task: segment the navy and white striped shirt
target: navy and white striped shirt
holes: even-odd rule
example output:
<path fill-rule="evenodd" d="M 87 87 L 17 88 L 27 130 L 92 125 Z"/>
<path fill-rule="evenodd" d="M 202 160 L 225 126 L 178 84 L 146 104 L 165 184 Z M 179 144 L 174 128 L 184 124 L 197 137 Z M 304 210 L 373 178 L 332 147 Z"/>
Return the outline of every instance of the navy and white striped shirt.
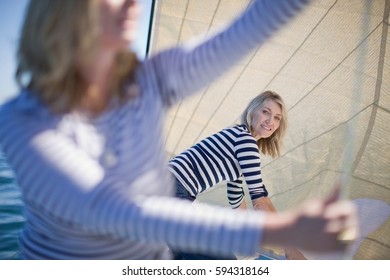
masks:
<path fill-rule="evenodd" d="M 204 252 L 220 255 L 236 252 L 242 255 L 254 254 L 261 239 L 262 218 L 260 214 L 252 211 L 240 211 L 232 215 L 229 209 L 215 209 L 205 205 L 194 210 L 192 204 L 172 197 L 173 188 L 166 165 L 162 135 L 164 114 L 171 105 L 204 87 L 265 40 L 284 22 L 302 7 L 303 0 L 257 1 L 227 28 L 197 44 L 170 49 L 142 62 L 136 74 L 139 95 L 122 105 L 110 109 L 95 119 L 91 119 L 72 113 L 56 116 L 29 91 L 22 91 L 20 95 L 5 104 L 0 110 L 0 144 L 15 174 L 23 195 L 27 222 L 21 238 L 22 257 L 29 259 L 161 259 L 170 257 L 165 243 L 178 250 Z"/>
<path fill-rule="evenodd" d="M 243 187 L 243 178 L 248 186 L 250 196 L 252 200 L 268 195 L 262 181 L 260 155 L 256 141 L 245 125 L 237 125 L 226 129 L 212 135 L 201 141 L 172 159 L 169 163 L 169 167 L 171 171 L 192 196 L 196 197 L 200 193 L 210 188 L 223 181 L 228 181 L 227 188 L 229 202 L 234 209 L 240 205 L 244 196 Z"/>

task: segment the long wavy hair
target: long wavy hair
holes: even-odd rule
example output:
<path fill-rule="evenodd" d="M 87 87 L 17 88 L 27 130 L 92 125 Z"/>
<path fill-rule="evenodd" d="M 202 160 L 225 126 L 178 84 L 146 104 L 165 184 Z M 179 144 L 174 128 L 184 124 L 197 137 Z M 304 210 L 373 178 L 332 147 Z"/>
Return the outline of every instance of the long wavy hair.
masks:
<path fill-rule="evenodd" d="M 31 0 L 29 4 L 21 32 L 17 54 L 17 66 L 15 77 L 18 84 L 21 88 L 27 88 L 55 112 L 67 112 L 75 108 L 86 94 L 88 90 L 85 80 L 80 71 L 80 65 L 88 65 L 92 60 L 98 45 L 99 29 L 98 21 L 99 17 L 98 10 L 99 0 Z M 110 86 L 112 94 L 120 99 L 124 99 L 123 85 L 126 81 L 134 79 L 134 71 L 138 62 L 135 53 L 128 51 L 117 54 Z"/>
<path fill-rule="evenodd" d="M 261 109 L 268 100 L 272 100 L 278 104 L 281 109 L 282 117 L 278 128 L 270 137 L 266 138 L 262 138 L 257 141 L 258 148 L 264 155 L 268 155 L 275 159 L 276 156 L 280 156 L 281 151 L 282 141 L 286 132 L 287 128 L 287 112 L 285 104 L 280 95 L 273 91 L 268 90 L 260 94 L 250 101 L 248 105 L 241 116 L 241 123 L 247 126 L 251 133 L 253 134 L 253 130 L 252 126 L 253 122 L 253 117 L 255 112 Z"/>

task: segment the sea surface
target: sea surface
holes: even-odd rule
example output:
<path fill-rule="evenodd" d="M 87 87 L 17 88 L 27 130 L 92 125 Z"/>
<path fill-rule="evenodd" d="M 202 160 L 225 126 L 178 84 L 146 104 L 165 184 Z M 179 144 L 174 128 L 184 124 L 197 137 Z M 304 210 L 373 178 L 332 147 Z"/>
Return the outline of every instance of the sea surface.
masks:
<path fill-rule="evenodd" d="M 18 236 L 23 227 L 25 220 L 23 213 L 23 204 L 20 190 L 16 182 L 14 174 L 6 160 L 4 155 L 0 149 L 0 260 L 4 260 L 19 259 L 19 255 L 20 251 L 18 245 Z"/>

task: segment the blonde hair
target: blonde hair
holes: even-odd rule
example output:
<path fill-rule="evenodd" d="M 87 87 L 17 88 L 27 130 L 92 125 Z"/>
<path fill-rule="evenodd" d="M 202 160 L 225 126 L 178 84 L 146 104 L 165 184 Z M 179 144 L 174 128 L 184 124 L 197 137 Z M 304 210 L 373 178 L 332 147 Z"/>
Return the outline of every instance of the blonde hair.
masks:
<path fill-rule="evenodd" d="M 269 155 L 273 158 L 280 155 L 282 143 L 283 138 L 287 129 L 287 112 L 286 107 L 280 95 L 270 90 L 267 90 L 254 98 L 250 102 L 244 111 L 241 117 L 241 123 L 247 126 L 251 133 L 253 132 L 252 128 L 253 118 L 254 112 L 260 110 L 268 100 L 272 100 L 280 105 L 282 116 L 279 127 L 270 137 L 266 138 L 262 138 L 257 141 L 258 146 L 260 151 L 265 155 Z"/>
<path fill-rule="evenodd" d="M 30 89 L 35 94 L 54 111 L 59 112 L 70 111 L 77 106 L 87 91 L 86 83 L 80 71 L 80 66 L 89 64 L 98 45 L 98 6 L 99 0 L 62 0 L 31 0 L 27 12 L 23 25 L 17 53 L 17 69 L 15 75 L 16 81 L 20 87 Z M 137 60 L 135 54 L 130 52 L 119 53 L 115 63 L 113 78 L 111 86 L 114 95 L 122 98 L 124 94 L 121 88 L 126 78 L 132 79 Z"/>

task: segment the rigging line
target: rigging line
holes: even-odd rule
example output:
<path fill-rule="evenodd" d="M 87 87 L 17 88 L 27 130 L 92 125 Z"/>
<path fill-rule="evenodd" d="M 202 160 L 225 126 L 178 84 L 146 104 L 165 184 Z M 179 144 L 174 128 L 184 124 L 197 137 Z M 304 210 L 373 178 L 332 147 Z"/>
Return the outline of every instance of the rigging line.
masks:
<path fill-rule="evenodd" d="M 203 133 L 210 123 L 212 119 L 222 106 L 223 104 L 234 88 L 235 86 L 243 75 L 248 66 L 252 61 L 256 55 L 256 54 L 259 49 L 259 46 L 253 53 L 253 54 L 246 65 L 243 67 L 238 76 L 235 80 L 230 88 L 222 99 L 216 107 L 206 123 L 205 124 L 203 128 L 198 134 L 193 143 L 194 144 L 201 139 L 199 139 Z"/>
<path fill-rule="evenodd" d="M 146 44 L 145 57 L 148 57 L 149 55 L 150 48 L 150 44 L 152 40 L 153 33 L 152 31 L 155 20 L 155 11 L 158 0 L 152 0 L 151 3 L 149 18 L 148 34 L 147 37 Z"/>
<path fill-rule="evenodd" d="M 286 189 L 283 191 L 276 194 L 271 195 L 268 197 L 273 198 L 281 195 L 285 195 L 285 194 L 297 189 L 311 182 L 321 175 L 326 172 L 331 172 L 338 173 L 337 171 L 330 169 L 326 168 L 318 171 L 309 178 L 308 178 L 304 181 L 292 187 L 293 188 Z M 302 201 L 305 201 L 305 199 L 302 199 Z"/>
<path fill-rule="evenodd" d="M 357 112 L 351 117 L 347 120 L 328 130 L 323 132 L 320 134 L 316 136 L 315 136 L 309 140 L 305 141 L 286 152 L 282 155 L 275 159 L 270 160 L 269 162 L 263 165 L 263 167 L 265 167 L 271 164 L 279 159 L 284 157 L 288 154 L 300 148 L 301 147 L 306 145 L 314 141 L 331 132 L 332 131 L 336 130 L 345 125 L 353 119 L 357 117 L 359 114 L 363 112 L 369 108 L 374 104 L 371 103 L 366 106 L 367 107 L 362 108 L 359 112 Z"/>
<path fill-rule="evenodd" d="M 309 178 L 302 182 L 290 188 L 278 193 L 270 195 L 269 197 L 272 198 L 282 195 L 284 195 L 301 187 L 304 185 L 309 183 L 314 180 L 319 176 L 326 172 L 341 173 L 339 170 L 329 169 L 331 168 L 327 168 L 322 170 L 321 170 Z M 380 188 L 384 190 L 388 190 L 389 189 L 385 186 L 369 180 L 355 176 L 352 177 L 355 179 L 364 182 L 368 184 L 372 184 L 379 188 Z"/>
<path fill-rule="evenodd" d="M 175 156 L 175 151 L 176 151 L 178 147 L 181 142 L 183 136 L 187 130 L 189 126 L 189 124 L 197 111 L 210 86 L 209 84 L 203 91 L 200 98 L 197 103 L 194 110 L 192 111 L 191 115 L 186 124 L 179 137 L 177 137 L 177 141 L 175 146 L 172 152 Z M 219 0 L 217 4 L 213 14 L 207 30 L 206 32 L 206 36 L 209 33 L 214 22 L 216 14 L 219 9 L 221 1 L 222 0 Z"/>
<path fill-rule="evenodd" d="M 339 199 L 349 199 L 351 186 L 352 177 L 355 169 L 355 163 L 359 162 L 361 158 L 358 159 L 354 154 L 357 145 L 356 138 L 357 117 L 348 122 L 345 131 L 346 143 L 342 158 L 342 173 L 339 179 L 340 189 Z M 353 93 L 354 93 L 354 99 L 351 103 L 351 108 L 352 114 L 358 111 L 358 106 L 362 99 L 363 91 L 363 83 L 361 78 L 360 80 L 356 71 Z M 369 31 L 370 19 L 369 12 L 371 11 L 372 5 L 371 1 L 366 0 L 364 3 L 365 10 L 363 17 L 361 28 L 361 34 L 365 34 Z M 367 51 L 365 47 L 358 49 L 356 60 L 357 68 L 364 73 L 366 56 L 367 56 Z M 368 142 L 368 138 L 372 131 L 372 126 L 373 114 L 376 115 L 376 106 L 374 106 L 371 112 L 371 116 L 368 128 L 363 139 Z M 357 232 L 349 230 L 345 230 L 339 237 L 350 239 L 352 241 L 357 238 Z M 350 246 L 343 254 L 343 259 L 353 259 L 354 254 Z M 362 143 L 359 152 L 363 153 L 366 147 L 367 143 Z M 377 83 L 373 102 L 375 105 L 376 101 L 378 84 Z M 366 43 L 366 40 L 362 41 Z M 380 61 L 377 63 L 381 64 Z"/>
<path fill-rule="evenodd" d="M 380 240 L 375 239 L 372 237 L 366 237 L 365 239 L 375 243 L 386 248 L 390 249 L 390 246 L 389 245 L 385 243 L 380 241 Z"/>
<path fill-rule="evenodd" d="M 288 109 L 288 113 L 289 112 L 300 103 L 318 87 L 346 61 L 368 38 L 379 28 L 382 23 L 383 22 L 381 22 L 358 44 L 351 52 L 347 54 L 345 58 L 338 64 L 320 81 L 303 97 L 295 104 L 290 108 Z M 286 152 L 281 156 L 279 158 L 284 156 L 285 155 L 302 146 L 320 137 L 332 130 L 329 130 L 318 135 L 309 140 L 304 142 L 300 145 Z M 345 122 L 343 122 L 334 128 L 338 128 L 341 125 L 345 125 Z M 278 159 L 274 159 L 265 165 L 265 166 L 273 162 Z M 372 105 L 373 104 L 369 104 L 369 105 L 361 110 L 362 111 L 363 111 L 368 107 Z M 348 119 L 349 122 L 355 115 L 353 117 Z"/>
<path fill-rule="evenodd" d="M 181 132 L 179 136 L 177 138 L 176 144 L 172 151 L 173 154 L 177 156 L 176 151 L 183 137 L 189 126 L 189 125 L 193 118 L 195 114 L 195 113 L 199 107 L 201 102 L 205 96 L 207 92 L 210 87 L 210 84 L 202 93 L 200 98 L 197 102 L 195 108 L 192 112 L 184 128 Z"/>
<path fill-rule="evenodd" d="M 389 109 L 379 105 L 377 105 L 378 109 L 380 109 L 387 113 L 390 113 L 390 110 Z"/>
<path fill-rule="evenodd" d="M 376 182 L 354 175 L 352 177 L 357 180 L 364 182 L 367 184 L 375 185 L 375 187 L 383 189 L 385 191 L 389 191 L 389 187 L 386 186 Z"/>
<path fill-rule="evenodd" d="M 340 198 L 345 199 L 349 197 L 348 191 L 350 190 L 350 184 L 353 173 L 356 167 L 355 164 L 361 160 L 357 158 L 354 154 L 357 147 L 356 140 L 356 134 L 357 118 L 355 118 L 346 124 L 345 131 L 346 140 L 345 147 L 342 158 L 343 162 L 341 167 L 343 172 L 340 178 L 341 188 Z M 354 89 L 353 88 L 354 97 L 350 107 L 352 114 L 357 113 L 359 104 L 362 101 L 363 91 L 362 78 L 360 80 L 356 72 L 355 78 Z M 370 18 L 369 13 L 371 10 L 372 2 L 366 0 L 364 3 L 365 10 L 361 26 L 362 34 L 367 34 L 370 24 Z M 356 63 L 357 69 L 361 69 L 360 71 L 364 73 L 365 65 L 365 59 L 367 55 L 367 48 L 363 46 L 357 50 Z M 373 106 L 369 123 L 364 137 L 364 141 L 368 142 L 368 139 L 372 132 L 373 120 L 376 114 L 376 106 Z M 373 103 L 374 105 L 377 101 L 376 97 L 379 97 L 378 88 L 378 84 L 377 82 Z M 367 144 L 363 142 L 360 147 L 359 153 L 363 153 Z M 366 38 L 362 43 L 362 44 L 366 42 Z M 379 60 L 378 68 L 381 63 Z M 378 83 L 378 76 L 377 81 Z"/>
<path fill-rule="evenodd" d="M 288 109 L 288 113 L 289 112 L 300 103 L 305 98 L 310 94 L 318 87 L 332 74 L 354 53 L 359 47 L 361 47 L 366 40 L 381 26 L 382 22 L 381 22 L 353 49 L 352 49 L 350 53 L 348 53 L 344 59 L 338 64 L 320 81 L 303 97 L 295 104 L 290 108 Z M 320 134 L 307 141 L 306 141 L 292 149 L 284 153 L 279 158 L 283 157 L 287 154 L 302 146 L 307 144 L 316 139 L 327 133 L 328 133 L 333 130 L 333 129 L 331 129 Z M 346 121 L 339 124 L 334 129 L 336 129 L 342 125 L 345 125 L 346 122 L 348 122 L 356 116 L 357 115 L 354 115 Z M 373 104 L 369 104 L 369 105 L 365 107 L 359 112 L 357 114 L 365 110 Z M 266 166 L 272 163 L 278 159 L 274 159 L 272 160 L 263 166 Z"/>
<path fill-rule="evenodd" d="M 366 133 L 365 134 L 363 142 L 352 165 L 352 174 L 356 170 L 357 166 L 361 159 L 366 148 L 368 144 L 369 139 L 372 133 L 373 128 L 376 118 L 378 107 L 382 86 L 382 80 L 384 72 L 384 67 L 386 51 L 388 31 L 388 24 L 383 24 L 382 31 L 382 34 L 380 50 L 378 64 L 377 77 L 375 91 L 374 100 L 374 104 L 373 108 Z M 390 10 L 390 1 L 386 0 L 383 18 L 383 23 L 388 19 Z"/>
<path fill-rule="evenodd" d="M 295 56 L 302 48 L 303 46 L 310 37 L 327 16 L 329 13 L 334 7 L 338 1 L 339 0 L 336 0 L 321 18 L 315 25 L 309 33 L 300 44 L 287 60 L 282 66 L 275 74 L 266 85 L 262 90 L 263 91 L 267 89 L 270 85 L 283 70 Z M 236 119 L 235 123 L 239 122 L 240 118 L 240 116 L 239 115 Z"/>
<path fill-rule="evenodd" d="M 202 129 L 199 133 L 198 135 L 192 143 L 192 145 L 196 144 L 196 142 L 200 140 L 201 139 L 199 139 L 203 132 L 205 131 L 211 120 L 219 109 L 220 108 L 221 108 L 223 103 L 226 99 L 234 87 L 234 86 L 240 78 L 243 72 L 241 72 L 238 78 L 238 79 L 235 80 L 232 87 L 227 91 L 225 95 L 222 99 L 209 118 L 209 119 L 205 124 Z M 253 0 L 248 0 L 245 10 L 252 5 Z M 247 65 L 249 65 L 252 60 L 254 56 L 253 55 Z M 210 84 L 207 88 L 207 90 L 210 88 Z M 257 50 L 253 53 L 256 54 Z M 218 6 L 219 8 L 219 4 L 218 2 Z M 205 94 L 207 91 L 203 93 Z M 197 108 L 195 109 L 198 109 L 198 105 Z M 244 10 L 243 8 L 243 10 L 242 13 Z M 244 69 L 246 68 L 245 66 Z M 203 100 L 203 95 L 202 98 Z"/>
<path fill-rule="evenodd" d="M 320 81 L 304 96 L 296 103 L 290 108 L 289 107 L 288 112 L 290 112 L 295 107 L 299 104 L 318 87 L 346 61 L 368 38 L 379 28 L 382 23 L 380 23 L 354 48 L 339 64 L 338 64 Z M 319 134 L 321 135 L 316 136 L 293 149 L 283 154 L 281 157 L 291 152 L 297 148 L 308 143 L 329 132 L 330 131 L 326 131 L 326 132 Z M 335 129 L 339 127 L 340 125 L 344 125 L 346 123 L 344 122 L 336 126 Z M 362 111 L 363 111 L 368 107 L 372 105 L 373 104 L 369 104 L 369 105 L 361 110 Z M 267 165 L 275 161 L 277 159 L 275 159 L 270 162 Z M 354 115 L 353 117 L 348 120 L 349 121 L 356 116 Z"/>
<path fill-rule="evenodd" d="M 165 141 L 164 146 L 166 146 L 166 145 L 171 133 L 174 122 L 175 124 L 176 117 L 182 103 L 182 101 L 181 101 L 175 106 L 176 108 L 173 115 L 174 115 L 171 122 L 168 130 L 165 137 Z M 177 45 L 180 43 L 182 36 L 183 28 L 184 24 L 188 11 L 189 4 L 191 0 L 188 0 L 186 4 L 185 10 L 181 21 L 180 28 L 178 33 L 176 45 Z"/>
<path fill-rule="evenodd" d="M 299 51 L 301 50 L 303 46 L 311 36 L 317 29 L 318 27 L 324 20 L 330 12 L 334 7 L 338 1 L 339 0 L 336 0 L 332 5 L 322 17 L 315 25 L 311 31 L 309 33 L 304 39 L 298 47 L 293 53 L 279 70 L 271 79 L 263 89 L 263 91 L 269 87 L 269 86 L 282 71 L 289 63 L 298 52 Z"/>
<path fill-rule="evenodd" d="M 368 38 L 379 28 L 382 23 L 382 21 L 354 48 L 351 52 L 347 54 L 345 58 L 339 63 L 320 81 L 306 94 L 296 102 L 293 106 L 288 109 L 288 113 L 290 111 L 300 103 L 308 96 L 321 84 L 336 70 L 337 70 L 339 66 L 340 66 L 357 50 Z"/>

